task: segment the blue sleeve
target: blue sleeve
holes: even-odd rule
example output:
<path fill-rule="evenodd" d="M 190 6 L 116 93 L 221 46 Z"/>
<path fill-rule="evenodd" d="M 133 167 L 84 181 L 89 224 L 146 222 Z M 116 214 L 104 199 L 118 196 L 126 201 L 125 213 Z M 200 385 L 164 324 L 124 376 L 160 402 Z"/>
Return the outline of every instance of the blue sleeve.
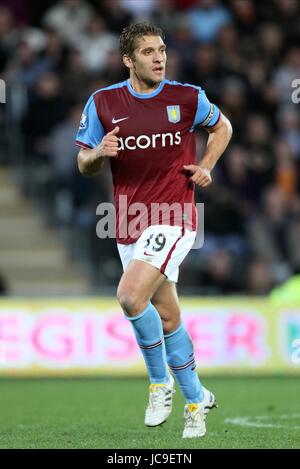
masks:
<path fill-rule="evenodd" d="M 76 144 L 83 147 L 92 148 L 96 147 L 101 141 L 105 133 L 97 112 L 95 104 L 93 94 L 87 102 L 84 108 L 81 118 L 78 131 L 76 137 Z"/>
<path fill-rule="evenodd" d="M 220 116 L 220 111 L 218 107 L 210 102 L 207 97 L 205 91 L 199 88 L 198 99 L 198 104 L 193 126 L 198 125 L 205 127 L 210 127 L 214 126 L 217 122 Z"/>

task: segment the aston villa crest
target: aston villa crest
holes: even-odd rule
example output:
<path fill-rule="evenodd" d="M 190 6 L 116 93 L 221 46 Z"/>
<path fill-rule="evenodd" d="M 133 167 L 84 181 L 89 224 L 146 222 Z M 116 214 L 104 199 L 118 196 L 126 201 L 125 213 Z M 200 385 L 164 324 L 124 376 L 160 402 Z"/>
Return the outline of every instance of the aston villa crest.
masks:
<path fill-rule="evenodd" d="M 178 105 L 174 105 L 176 106 L 167 106 L 168 121 L 174 123 L 178 123 L 180 120 L 180 106 Z"/>

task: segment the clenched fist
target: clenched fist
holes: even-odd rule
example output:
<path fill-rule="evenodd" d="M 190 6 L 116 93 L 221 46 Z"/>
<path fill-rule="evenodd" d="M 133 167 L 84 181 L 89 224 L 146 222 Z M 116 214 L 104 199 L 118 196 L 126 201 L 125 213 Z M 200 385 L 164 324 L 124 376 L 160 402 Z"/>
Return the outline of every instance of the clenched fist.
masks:
<path fill-rule="evenodd" d="M 98 149 L 97 154 L 98 157 L 116 157 L 118 153 L 118 137 L 116 136 L 120 130 L 118 126 L 117 126 L 110 132 L 105 135 L 102 140 L 97 149 Z"/>
<path fill-rule="evenodd" d="M 184 165 L 183 167 L 184 169 L 190 171 L 191 175 L 190 180 L 199 186 L 203 188 L 204 188 L 211 184 L 212 180 L 210 172 L 207 168 L 202 168 L 201 166 L 190 164 L 192 165 Z"/>

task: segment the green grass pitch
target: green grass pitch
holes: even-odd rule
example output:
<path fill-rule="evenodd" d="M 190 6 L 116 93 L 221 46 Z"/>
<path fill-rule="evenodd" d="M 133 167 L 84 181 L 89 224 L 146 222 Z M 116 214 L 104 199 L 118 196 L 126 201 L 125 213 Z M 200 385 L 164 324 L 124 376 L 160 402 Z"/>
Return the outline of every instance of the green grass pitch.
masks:
<path fill-rule="evenodd" d="M 148 428 L 143 425 L 144 412 L 147 401 L 148 385 L 145 379 L 124 378 L 62 379 L 0 379 L 0 448 L 158 448 L 178 449 L 205 448 L 300 448 L 300 379 L 295 377 L 247 378 L 224 378 L 205 378 L 202 383 L 216 394 L 219 408 L 211 411 L 207 418 L 207 434 L 204 438 L 185 440 L 181 438 L 183 419 L 183 399 L 179 390 L 175 393 L 173 411 L 167 422 L 157 428 Z"/>

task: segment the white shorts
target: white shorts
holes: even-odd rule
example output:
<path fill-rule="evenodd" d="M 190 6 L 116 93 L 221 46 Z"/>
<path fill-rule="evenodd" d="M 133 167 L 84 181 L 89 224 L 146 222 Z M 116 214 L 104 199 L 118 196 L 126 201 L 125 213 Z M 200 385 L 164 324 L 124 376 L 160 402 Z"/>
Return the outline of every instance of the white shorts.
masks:
<path fill-rule="evenodd" d="M 117 243 L 117 245 L 124 271 L 125 271 L 129 263 L 133 258 L 150 264 L 158 269 L 172 282 L 177 282 L 179 273 L 179 266 L 190 250 L 194 243 L 196 235 L 196 231 L 191 231 L 178 226 L 160 225 L 155 225 L 147 228 L 136 242 L 131 244 L 123 244 Z"/>

